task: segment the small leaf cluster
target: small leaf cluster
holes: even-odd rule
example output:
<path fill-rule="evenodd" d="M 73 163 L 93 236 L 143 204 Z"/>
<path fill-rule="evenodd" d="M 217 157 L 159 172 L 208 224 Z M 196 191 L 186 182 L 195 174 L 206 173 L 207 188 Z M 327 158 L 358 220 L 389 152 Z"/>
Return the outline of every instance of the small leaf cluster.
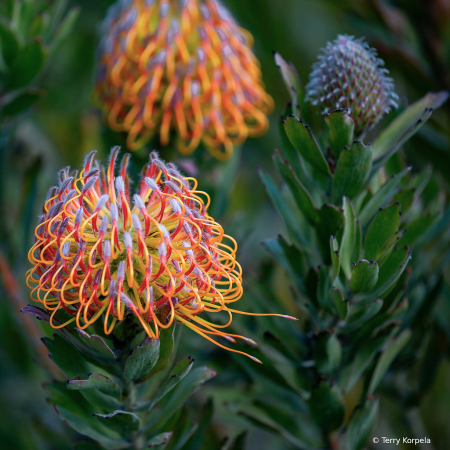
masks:
<path fill-rule="evenodd" d="M 0 117 L 4 119 L 15 116 L 25 111 L 43 96 L 43 91 L 31 86 L 44 69 L 45 64 L 48 59 L 64 40 L 68 37 L 79 14 L 79 8 L 72 9 L 66 14 L 67 1 L 58 0 L 49 4 L 41 0 L 22 0 L 13 2 L 6 1 L 2 6 L 0 12 Z"/>
<path fill-rule="evenodd" d="M 193 368 L 194 360 L 189 357 L 174 365 L 173 361 L 175 325 L 163 330 L 157 340 L 146 337 L 139 329 L 138 324 L 126 319 L 107 337 L 93 329 L 88 332 L 69 325 L 58 329 L 53 335 L 42 339 L 49 352 L 50 357 L 64 375 L 64 381 L 54 381 L 43 385 L 49 401 L 62 420 L 76 431 L 90 440 L 82 440 L 75 444 L 75 449 L 141 449 L 169 443 L 167 448 L 182 449 L 199 425 L 188 420 L 183 406 L 188 397 L 215 375 L 214 371 L 206 367 Z M 40 308 L 28 305 L 21 312 L 31 313 L 43 322 L 59 325 L 66 314 L 52 319 L 48 312 Z M 209 406 L 203 415 L 210 416 L 212 405 Z"/>
<path fill-rule="evenodd" d="M 354 139 L 354 122 L 345 109 L 338 109 L 326 114 L 320 126 L 314 129 L 306 123 L 313 116 L 303 101 L 302 85 L 294 67 L 276 53 L 275 58 L 291 96 L 291 101 L 280 122 L 283 151 L 275 151 L 273 160 L 283 187 L 266 172 L 260 171 L 262 182 L 287 231 L 287 237 L 265 240 L 263 244 L 287 273 L 291 290 L 300 310 L 301 329 L 292 324 L 277 325 L 275 321 L 268 321 L 263 349 L 267 360 L 278 363 L 274 368 L 256 373 L 245 367 L 250 376 L 267 381 L 271 387 L 256 397 L 250 408 L 238 411 L 252 422 L 281 436 L 296 449 L 337 448 L 345 450 L 361 450 L 365 447 L 376 420 L 383 381 L 392 376 L 392 363 L 407 354 L 405 367 L 413 367 L 421 342 L 421 330 L 412 329 L 411 324 L 425 313 L 428 294 L 435 295 L 444 262 L 443 254 L 429 250 L 438 239 L 442 248 L 448 248 L 448 209 L 438 183 L 428 168 L 416 174 L 405 162 L 401 147 L 448 97 L 448 92 L 431 93 L 402 111 L 370 143 Z M 252 297 L 262 313 L 270 299 L 268 291 L 254 283 Z M 416 382 L 407 388 L 418 394 Z M 415 293 L 419 285 L 422 296 Z M 409 294 L 415 302 L 410 306 Z M 406 393 L 395 391 L 400 397 Z"/>

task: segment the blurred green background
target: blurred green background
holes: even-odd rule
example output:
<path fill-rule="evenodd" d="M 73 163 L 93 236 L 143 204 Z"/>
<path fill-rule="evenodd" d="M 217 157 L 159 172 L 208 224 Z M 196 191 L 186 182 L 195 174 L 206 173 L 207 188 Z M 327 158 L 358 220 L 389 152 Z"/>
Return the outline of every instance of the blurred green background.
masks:
<path fill-rule="evenodd" d="M 1 116 L 0 157 L 1 270 L 0 333 L 0 401 L 3 417 L 0 423 L 0 449 L 70 449 L 73 435 L 46 403 L 41 384 L 53 376 L 51 361 L 44 367 L 38 364 L 39 354 L 46 351 L 39 340 L 39 325 L 20 314 L 18 310 L 28 302 L 28 289 L 24 284 L 24 273 L 29 267 L 27 252 L 32 244 L 32 232 L 45 194 L 50 186 L 56 183 L 56 172 L 67 165 L 78 169 L 86 152 L 97 148 L 99 159 L 106 160 L 110 147 L 115 144 L 124 145 L 124 138 L 108 130 L 91 101 L 98 26 L 112 2 L 107 0 L 72 0 L 60 3 L 63 11 L 79 8 L 79 14 L 71 31 L 52 53 L 32 86 L 42 91 L 42 98 L 27 112 L 11 117 Z M 448 89 L 450 82 L 450 0 L 346 0 L 338 2 L 330 0 L 223 0 L 238 22 L 253 34 L 255 41 L 254 51 L 261 62 L 264 82 L 276 105 L 269 132 L 261 138 L 248 140 L 228 163 L 217 163 L 201 148 L 190 158 L 200 170 L 196 174 L 201 188 L 210 192 L 213 198 L 212 214 L 239 243 L 238 259 L 243 267 L 244 280 L 262 280 L 279 294 L 271 300 L 270 310 L 297 314 L 285 276 L 260 243 L 264 238 L 275 236 L 283 231 L 282 225 L 267 197 L 257 174 L 257 166 L 273 172 L 271 154 L 280 144 L 277 124 L 288 95 L 274 62 L 272 52 L 277 50 L 285 59 L 294 63 L 304 83 L 320 49 L 339 34 L 363 36 L 378 50 L 395 81 L 396 91 L 404 103 L 412 103 L 430 91 Z M 240 369 L 236 358 L 185 329 L 177 360 L 190 354 L 199 363 L 217 369 L 218 375 L 191 399 L 188 405 L 194 419 L 208 398 L 212 398 L 215 408 L 211 424 L 198 448 L 213 450 L 217 437 L 234 436 L 248 429 L 246 449 L 271 450 L 291 448 L 287 442 L 255 427 L 233 412 L 249 391 L 261 389 Z M 423 448 L 450 449 L 450 433 L 447 423 L 450 412 L 449 328 L 446 332 L 437 332 L 437 343 L 443 355 L 436 376 L 420 408 L 412 409 L 410 418 L 396 414 L 396 404 L 387 398 L 382 398 L 382 412 L 373 435 L 392 437 L 393 423 L 407 421 L 417 427 L 417 435 L 432 437 L 432 446 Z M 450 105 L 446 104 L 433 118 L 433 126 L 424 127 L 403 150 L 406 158 L 417 169 L 433 163 L 435 174 L 446 185 L 450 177 Z M 236 315 L 236 330 L 249 329 L 259 340 L 266 329 L 255 320 Z M 437 306 L 444 325 L 450 322 L 447 287 Z M 160 150 L 162 159 L 183 162 L 172 149 Z M 14 1 L 1 0 L 0 13 L 8 17 Z M 251 297 L 244 293 L 238 309 L 252 310 Z M 141 151 L 132 158 L 137 167 L 147 159 L 148 149 Z M 42 7 L 52 6 L 53 1 L 42 1 Z M 385 444 L 382 449 L 400 448 Z"/>

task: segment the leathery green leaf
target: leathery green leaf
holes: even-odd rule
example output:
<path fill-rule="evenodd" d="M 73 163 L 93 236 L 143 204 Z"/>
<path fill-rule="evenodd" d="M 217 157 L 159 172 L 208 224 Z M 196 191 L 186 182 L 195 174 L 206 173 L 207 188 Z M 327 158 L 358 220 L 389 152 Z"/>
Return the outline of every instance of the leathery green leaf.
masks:
<path fill-rule="evenodd" d="M 0 46 L 4 62 L 5 62 L 9 67 L 16 57 L 19 51 L 19 46 L 18 41 L 13 31 L 2 21 L 0 21 Z"/>
<path fill-rule="evenodd" d="M 120 400 L 121 394 L 121 390 L 119 386 L 112 380 L 106 376 L 98 373 L 89 373 L 87 379 L 83 379 L 81 375 L 74 377 L 67 381 L 67 388 L 70 390 L 96 389 L 104 393 L 112 396 Z"/>
<path fill-rule="evenodd" d="M 435 223 L 441 216 L 441 212 L 433 215 L 429 214 L 420 217 L 411 223 L 406 227 L 405 234 L 402 238 L 400 244 L 402 245 L 409 246 L 415 243 L 415 242 L 421 235 L 427 231 L 429 227 Z"/>
<path fill-rule="evenodd" d="M 333 305 L 337 311 L 341 320 L 345 320 L 347 318 L 349 310 L 349 302 L 345 299 L 341 290 L 333 286 L 330 291 L 330 295 L 331 299 Z"/>
<path fill-rule="evenodd" d="M 343 402 L 342 396 L 337 386 L 330 386 L 327 381 L 321 381 L 317 387 L 312 390 L 309 402 L 311 416 L 315 423 L 324 431 L 328 432 L 333 431 L 340 427 L 345 417 L 345 408 Z"/>
<path fill-rule="evenodd" d="M 395 193 L 403 178 L 412 168 L 407 167 L 398 174 L 392 177 L 384 183 L 376 193 L 367 202 L 359 214 L 359 220 L 363 229 L 370 222 L 378 210 L 386 205 Z"/>
<path fill-rule="evenodd" d="M 338 250 L 339 249 L 339 245 L 337 241 L 336 237 L 332 236 L 330 238 L 330 251 L 333 270 L 333 276 L 334 280 L 338 277 L 340 269 L 340 262 Z"/>
<path fill-rule="evenodd" d="M 379 405 L 379 399 L 371 397 L 372 398 L 367 398 L 363 405 L 356 408 L 348 424 L 345 438 L 347 445 L 347 450 L 361 450 L 366 447 L 369 438 L 376 419 Z"/>
<path fill-rule="evenodd" d="M 343 207 L 345 223 L 344 227 L 344 231 L 340 248 L 340 256 L 341 266 L 344 273 L 347 278 L 350 279 L 352 271 L 352 263 L 351 259 L 355 242 L 356 234 L 356 219 L 354 210 L 353 206 L 348 198 L 344 197 L 343 200 Z"/>
<path fill-rule="evenodd" d="M 322 256 L 324 260 L 325 264 L 330 264 L 331 260 L 329 243 L 330 241 L 330 236 L 337 236 L 339 231 L 341 231 L 344 224 L 344 219 L 342 209 L 337 208 L 335 205 L 325 204 L 318 210 L 319 217 L 319 221 L 316 228 L 317 236 L 321 249 Z"/>
<path fill-rule="evenodd" d="M 388 370 L 390 365 L 396 357 L 408 342 L 412 334 L 411 330 L 407 329 L 402 332 L 398 337 L 393 337 L 383 351 L 378 361 L 374 372 L 372 376 L 368 391 L 368 395 L 372 395 L 378 385 Z"/>
<path fill-rule="evenodd" d="M 300 210 L 303 214 L 308 222 L 313 226 L 315 226 L 318 220 L 318 214 L 311 195 L 297 177 L 287 161 L 283 162 L 278 151 L 276 150 L 273 156 L 273 160 L 280 174 L 292 193 L 295 200 Z"/>
<path fill-rule="evenodd" d="M 353 292 L 357 293 L 360 292 L 370 292 L 375 286 L 378 280 L 379 268 L 377 262 L 373 261 L 361 260 L 356 264 L 355 263 L 350 282 L 350 286 Z"/>
<path fill-rule="evenodd" d="M 398 231 L 401 216 L 400 203 L 396 203 L 383 209 L 380 209 L 371 224 L 367 232 L 365 242 L 364 255 L 365 259 L 378 261 L 382 253 L 380 251 L 383 245 L 392 235 Z"/>
<path fill-rule="evenodd" d="M 412 135 L 411 130 L 418 131 L 417 124 L 419 123 L 423 124 L 429 116 L 428 112 L 441 106 L 447 100 L 449 95 L 448 91 L 442 91 L 437 93 L 428 93 L 423 98 L 411 105 L 394 120 L 389 125 L 385 130 L 383 130 L 373 144 L 374 157 L 377 158 L 387 154 L 392 154 Z"/>
<path fill-rule="evenodd" d="M 292 112 L 299 115 L 301 107 L 303 106 L 304 90 L 299 76 L 297 71 L 292 62 L 286 62 L 281 56 L 278 52 L 274 52 L 274 57 L 276 66 L 278 67 L 282 75 L 285 84 L 291 98 L 292 106 Z"/>
<path fill-rule="evenodd" d="M 325 121 L 329 129 L 329 139 L 332 151 L 337 161 L 345 147 L 351 148 L 350 147 L 353 141 L 354 131 L 354 123 L 351 117 L 349 116 L 347 111 L 343 109 L 338 109 L 333 111 L 325 116 Z"/>
<path fill-rule="evenodd" d="M 365 146 L 361 141 L 354 141 L 350 148 L 344 148 L 341 153 L 337 164 L 333 179 L 333 196 L 336 201 L 344 195 L 352 199 L 359 193 L 366 183 L 372 166 L 372 150 L 370 145 Z"/>
<path fill-rule="evenodd" d="M 136 347 L 128 358 L 126 362 L 123 374 L 124 378 L 127 383 L 131 381 L 138 380 L 149 374 L 151 370 L 155 365 L 159 357 L 160 345 L 160 340 L 157 340 L 146 337 L 141 346 Z"/>
<path fill-rule="evenodd" d="M 125 411 L 117 410 L 113 412 L 108 414 L 93 414 L 100 422 L 112 429 L 118 431 L 122 431 L 127 432 L 134 431 L 138 430 L 141 422 L 139 418 L 133 413 Z"/>
<path fill-rule="evenodd" d="M 314 361 L 315 361 L 318 372 L 322 374 L 329 374 L 336 370 L 339 366 L 341 361 L 342 351 L 341 345 L 339 340 L 335 334 L 328 331 L 325 331 L 315 336 L 314 339 L 312 352 Z"/>
<path fill-rule="evenodd" d="M 284 125 L 285 130 L 288 137 L 291 142 L 304 159 L 321 172 L 330 175 L 331 171 L 322 151 L 314 137 L 309 127 L 292 115 L 286 118 Z"/>

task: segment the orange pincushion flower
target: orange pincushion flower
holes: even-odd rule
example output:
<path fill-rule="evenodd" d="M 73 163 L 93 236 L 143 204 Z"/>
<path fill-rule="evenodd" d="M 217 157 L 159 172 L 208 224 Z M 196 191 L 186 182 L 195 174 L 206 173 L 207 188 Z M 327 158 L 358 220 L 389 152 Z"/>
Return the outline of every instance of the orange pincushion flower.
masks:
<path fill-rule="evenodd" d="M 216 0 L 124 0 L 112 7 L 102 27 L 102 41 L 99 49 L 95 91 L 111 129 L 128 133 L 127 145 L 132 151 L 141 148 L 155 133 L 159 133 L 161 145 L 167 145 L 174 134 L 178 149 L 183 154 L 191 154 L 201 143 L 217 158 L 226 159 L 231 156 L 234 145 L 244 142 L 247 137 L 262 135 L 268 128 L 267 114 L 271 112 L 273 105 L 272 99 L 264 90 L 258 61 L 250 49 L 252 38 L 249 33 L 238 26 L 220 3 Z"/>
<path fill-rule="evenodd" d="M 184 178 L 173 164 L 165 164 L 152 152 L 148 165 L 144 166 L 141 179 L 131 205 L 127 169 L 129 154 L 124 155 L 118 176 L 114 177 L 114 168 L 119 148 L 113 149 L 107 171 L 94 160 L 95 150 L 87 156 L 82 172 L 69 175 L 69 167 L 60 172 L 60 185 L 51 189 L 45 202 L 39 224 L 35 231 L 35 243 L 29 253 L 29 260 L 34 266 L 27 274 L 28 286 L 32 289 L 31 298 L 53 312 L 50 323 L 55 329 L 76 321 L 78 329 L 84 329 L 97 320 L 103 320 L 105 334 L 111 333 L 116 323 L 128 315 L 135 315 L 149 336 L 158 339 L 160 328 L 167 328 L 175 321 L 181 322 L 201 335 L 222 347 L 210 335 L 223 337 L 233 342 L 233 337 L 248 339 L 219 331 L 231 323 L 233 310 L 227 306 L 242 296 L 241 269 L 235 258 L 237 245 L 207 213 L 209 198 L 205 193 L 196 190 L 197 182 L 192 178 Z M 203 311 L 216 312 L 225 311 L 230 317 L 227 325 L 215 325 L 197 316 Z M 53 324 L 53 317 L 58 310 L 64 310 L 73 317 L 62 325 Z"/>

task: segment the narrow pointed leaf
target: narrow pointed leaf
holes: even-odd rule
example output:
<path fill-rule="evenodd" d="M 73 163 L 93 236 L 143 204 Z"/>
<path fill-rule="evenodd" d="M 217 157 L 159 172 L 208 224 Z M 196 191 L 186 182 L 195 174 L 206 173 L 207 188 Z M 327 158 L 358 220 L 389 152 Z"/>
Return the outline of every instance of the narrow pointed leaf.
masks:
<path fill-rule="evenodd" d="M 412 135 L 411 130 L 418 131 L 417 123 L 421 120 L 423 124 L 428 117 L 424 118 L 424 114 L 431 110 L 438 108 L 448 99 L 448 91 L 442 91 L 437 93 L 429 93 L 421 99 L 410 106 L 393 121 L 389 125 L 378 137 L 373 144 L 374 157 L 378 158 L 387 154 L 392 154 Z"/>
<path fill-rule="evenodd" d="M 333 195 L 335 200 L 339 199 L 343 196 L 353 199 L 359 193 L 366 183 L 372 166 L 372 150 L 370 145 L 365 146 L 361 141 L 354 141 L 350 148 L 344 148 L 341 153 L 338 161 L 333 180 Z"/>
<path fill-rule="evenodd" d="M 19 52 L 11 64 L 9 76 L 8 87 L 10 89 L 17 89 L 25 86 L 31 82 L 35 78 L 42 68 L 45 58 L 44 50 L 42 44 L 36 40 L 30 42 L 21 50 Z"/>
<path fill-rule="evenodd" d="M 342 291 L 333 286 L 330 291 L 331 302 L 337 311 L 341 320 L 345 320 L 347 318 L 349 310 L 349 303 L 346 299 L 345 301 Z"/>
<path fill-rule="evenodd" d="M 336 238 L 337 237 L 331 236 L 330 241 L 330 251 L 333 270 L 333 281 L 338 277 L 340 269 L 340 260 L 338 251 L 339 245 Z"/>
<path fill-rule="evenodd" d="M 442 215 L 441 213 L 431 215 L 427 214 L 417 219 L 407 226 L 406 231 L 404 235 L 401 240 L 400 244 L 406 246 L 410 246 L 415 243 L 418 238 L 428 230 Z"/>
<path fill-rule="evenodd" d="M 291 98 L 293 114 L 298 114 L 300 117 L 300 110 L 303 106 L 304 92 L 299 75 L 292 62 L 286 62 L 281 56 L 278 52 L 274 52 L 274 57 L 276 66 L 278 67 L 282 75 L 285 84 Z"/>
<path fill-rule="evenodd" d="M 127 383 L 131 381 L 138 380 L 148 375 L 151 370 L 155 365 L 159 357 L 160 345 L 160 340 L 157 340 L 146 337 L 142 345 L 135 348 L 132 354 L 128 357 L 123 374 L 124 378 Z"/>
<path fill-rule="evenodd" d="M 355 264 L 352 274 L 350 282 L 350 287 L 354 293 L 363 292 L 370 292 L 376 285 L 378 280 L 379 268 L 378 264 L 374 261 L 361 260 Z"/>
<path fill-rule="evenodd" d="M 361 223 L 362 228 L 365 228 L 375 215 L 378 210 L 386 205 L 395 193 L 403 178 L 411 170 L 410 166 L 398 174 L 392 177 L 384 183 L 376 193 L 369 200 L 362 209 L 359 215 L 359 219 Z"/>
<path fill-rule="evenodd" d="M 283 179 L 288 186 L 300 210 L 308 222 L 313 226 L 315 226 L 318 220 L 318 214 L 312 198 L 310 194 L 304 186 L 299 180 L 292 169 L 287 162 L 282 161 L 278 152 L 273 157 L 274 163 Z"/>
<path fill-rule="evenodd" d="M 288 137 L 291 142 L 304 159 L 317 169 L 323 173 L 330 175 L 331 171 L 322 151 L 314 137 L 309 127 L 299 120 L 294 116 L 288 116 L 285 121 L 284 126 Z"/>
<path fill-rule="evenodd" d="M 409 209 L 413 203 L 415 196 L 416 192 L 417 191 L 413 188 L 409 189 L 401 190 L 400 191 L 396 193 L 392 199 L 392 203 L 394 203 L 399 202 L 401 206 L 401 212 L 406 213 Z"/>
<path fill-rule="evenodd" d="M 326 331 L 314 337 L 312 350 L 313 358 L 316 364 L 316 367 L 319 373 L 327 375 L 333 373 L 339 366 L 341 361 L 342 351 L 340 342 L 336 335 L 336 334 Z"/>
<path fill-rule="evenodd" d="M 127 432 L 134 431 L 138 430 L 141 422 L 139 418 L 135 414 L 125 411 L 117 410 L 113 412 L 108 414 L 94 414 L 95 417 L 106 426 L 120 432 Z"/>
<path fill-rule="evenodd" d="M 329 313 L 333 313 L 334 311 L 331 301 L 331 298 L 329 294 L 333 280 L 331 279 L 329 270 L 328 266 L 321 266 L 319 269 L 319 280 L 317 290 L 317 297 L 319 305 L 324 310 Z"/>
<path fill-rule="evenodd" d="M 166 444 L 170 439 L 172 436 L 172 432 L 164 432 L 166 433 L 161 433 L 149 439 L 145 444 L 144 448 L 149 448 L 157 446 Z"/>
<path fill-rule="evenodd" d="M 115 357 L 114 353 L 111 349 L 105 342 L 101 336 L 95 335 L 89 335 L 86 331 L 75 328 L 81 340 L 96 353 L 103 357 L 108 358 L 114 359 Z"/>
<path fill-rule="evenodd" d="M 272 202 L 281 217 L 282 218 L 289 233 L 298 243 L 302 244 L 308 248 L 312 248 L 311 247 L 301 230 L 293 212 L 283 197 L 270 176 L 263 171 L 261 169 L 259 172 L 261 179 Z"/>
<path fill-rule="evenodd" d="M 395 358 L 405 346 L 411 337 L 412 331 L 408 329 L 404 331 L 397 337 L 392 338 L 391 340 L 383 351 L 378 361 L 370 383 L 368 391 L 368 395 L 372 395 L 378 385 L 386 373 L 389 367 Z"/>
<path fill-rule="evenodd" d="M 373 260 L 377 261 L 383 252 L 380 252 L 384 243 L 395 233 L 398 231 L 401 215 L 400 204 L 396 203 L 378 211 L 367 232 L 365 243 L 364 258 L 368 260 Z"/>
<path fill-rule="evenodd" d="M 344 197 L 343 200 L 343 207 L 345 223 L 343 236 L 340 247 L 340 260 L 342 269 L 346 277 L 350 279 L 352 271 L 352 262 L 351 260 L 356 238 L 356 218 L 353 206 L 348 198 Z"/>
<path fill-rule="evenodd" d="M 337 386 L 330 386 L 327 381 L 322 381 L 316 388 L 312 390 L 309 402 L 311 416 L 314 421 L 323 431 L 328 432 L 333 431 L 340 427 L 345 417 L 345 408 L 343 402 L 342 396 Z"/>
<path fill-rule="evenodd" d="M 358 407 L 354 412 L 348 424 L 346 435 L 347 450 L 361 450 L 365 448 L 376 420 L 379 404 L 378 398 L 367 398 L 363 406 Z"/>
<path fill-rule="evenodd" d="M 329 129 L 329 139 L 332 150 L 336 160 L 338 160 L 345 146 L 346 147 L 350 148 L 353 142 L 354 128 L 354 123 L 351 117 L 349 116 L 347 111 L 343 109 L 338 109 L 333 111 L 325 116 L 325 121 Z M 344 193 L 343 195 L 348 195 Z"/>
<path fill-rule="evenodd" d="M 154 398 L 153 398 L 147 408 L 150 409 L 160 400 L 174 388 L 190 371 L 193 365 L 194 360 L 188 357 L 177 365 L 171 373 L 168 380 L 160 387 Z"/>
<path fill-rule="evenodd" d="M 112 380 L 104 375 L 97 373 L 89 373 L 87 379 L 83 379 L 81 375 L 71 378 L 67 383 L 67 388 L 70 390 L 96 389 L 104 393 L 112 396 L 120 400 L 121 394 L 121 390 L 119 386 Z"/>
<path fill-rule="evenodd" d="M 321 251 L 325 264 L 331 264 L 331 259 L 329 247 L 330 237 L 333 236 L 337 236 L 339 231 L 342 233 L 342 229 L 344 225 L 344 219 L 342 210 L 331 204 L 325 204 L 318 210 L 319 217 L 319 221 L 316 228 L 318 239 L 321 247 Z M 341 268 L 342 266 L 342 260 L 341 262 Z"/>
<path fill-rule="evenodd" d="M 6 65 L 10 66 L 16 57 L 19 51 L 19 46 L 18 41 L 14 33 L 4 22 L 0 21 L 0 47 L 2 54 L 4 62 L 5 60 Z"/>
<path fill-rule="evenodd" d="M 358 309 L 355 309 L 347 323 L 344 328 L 345 333 L 348 333 L 358 329 L 359 328 L 370 319 L 376 315 L 382 308 L 383 304 L 383 300 L 377 299 L 365 305 L 361 305 Z"/>

